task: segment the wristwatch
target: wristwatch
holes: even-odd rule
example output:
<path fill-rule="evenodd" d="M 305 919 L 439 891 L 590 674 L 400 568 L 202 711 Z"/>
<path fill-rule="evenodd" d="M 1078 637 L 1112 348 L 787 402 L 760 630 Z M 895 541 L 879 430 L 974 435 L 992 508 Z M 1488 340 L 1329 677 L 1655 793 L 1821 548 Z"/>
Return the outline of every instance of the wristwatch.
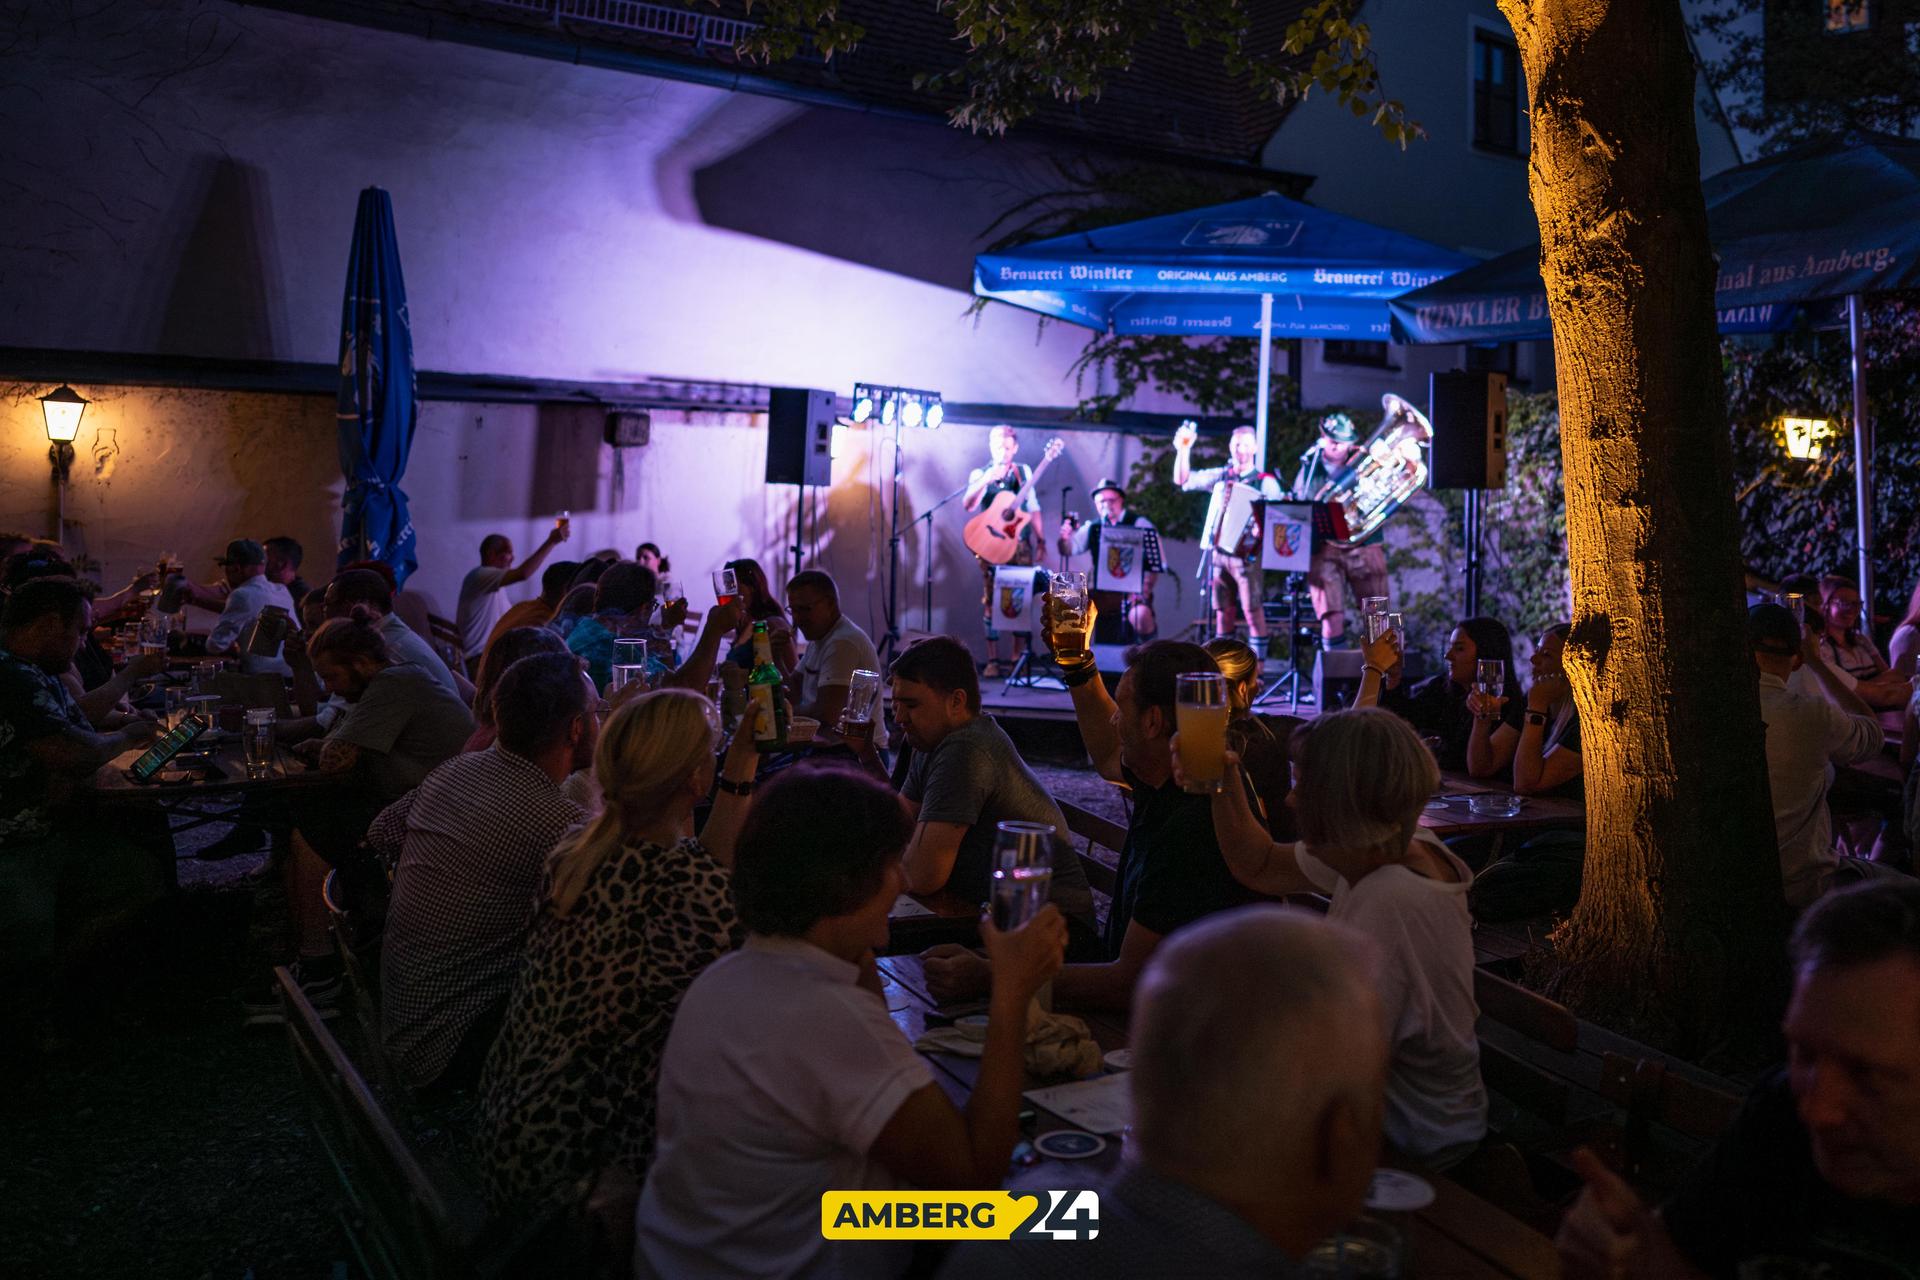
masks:
<path fill-rule="evenodd" d="M 728 794 L 743 797 L 750 795 L 754 789 L 755 783 L 752 779 L 742 782 L 736 782 L 722 776 L 716 780 L 717 787 L 722 791 Z"/>
<path fill-rule="evenodd" d="M 1549 719 L 1544 712 L 1528 709 L 1525 713 L 1525 719 L 1527 723 L 1540 726 L 1545 726 Z"/>

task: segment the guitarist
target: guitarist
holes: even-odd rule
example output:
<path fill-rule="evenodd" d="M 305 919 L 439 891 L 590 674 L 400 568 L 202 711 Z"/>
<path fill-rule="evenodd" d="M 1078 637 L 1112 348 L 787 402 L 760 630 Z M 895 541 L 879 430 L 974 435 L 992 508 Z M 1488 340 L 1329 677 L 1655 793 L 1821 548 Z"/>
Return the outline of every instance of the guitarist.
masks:
<path fill-rule="evenodd" d="M 1002 492 L 1018 493 L 1031 480 L 1032 469 L 1015 462 L 1020 446 L 1016 431 L 1004 423 L 991 429 L 989 441 L 991 462 L 972 471 L 962 500 L 968 513 L 980 511 Z M 1019 543 L 1009 565 L 1037 565 L 1039 548 L 1044 544 L 1041 508 L 1035 492 L 1030 488 L 1019 509 L 1032 517 L 1020 532 Z M 1001 675 L 999 634 L 994 624 L 993 593 L 995 564 L 978 556 L 983 582 L 983 617 L 990 658 L 981 674 L 989 678 Z M 1028 635 L 1020 634 L 1013 636 L 1014 662 L 1031 641 Z"/>

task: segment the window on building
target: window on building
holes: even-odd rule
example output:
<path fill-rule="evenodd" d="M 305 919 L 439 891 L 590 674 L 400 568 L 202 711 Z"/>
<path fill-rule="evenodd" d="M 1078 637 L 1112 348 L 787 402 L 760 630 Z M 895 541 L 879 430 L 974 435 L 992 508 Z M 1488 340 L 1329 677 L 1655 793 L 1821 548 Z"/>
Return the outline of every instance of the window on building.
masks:
<path fill-rule="evenodd" d="M 1380 368 L 1392 368 L 1389 357 L 1389 344 L 1385 342 L 1342 340 L 1329 340 L 1324 343 L 1324 361 L 1329 364 L 1352 365 Z"/>
<path fill-rule="evenodd" d="M 1474 39 L 1473 68 L 1473 142 L 1477 147 L 1515 154 L 1519 152 L 1519 130 L 1521 101 L 1519 64 L 1516 45 L 1489 32 L 1476 32 Z"/>
<path fill-rule="evenodd" d="M 1826 0 L 1825 29 L 1829 34 L 1843 34 L 1868 30 L 1870 25 L 1871 11 L 1870 0 Z"/>

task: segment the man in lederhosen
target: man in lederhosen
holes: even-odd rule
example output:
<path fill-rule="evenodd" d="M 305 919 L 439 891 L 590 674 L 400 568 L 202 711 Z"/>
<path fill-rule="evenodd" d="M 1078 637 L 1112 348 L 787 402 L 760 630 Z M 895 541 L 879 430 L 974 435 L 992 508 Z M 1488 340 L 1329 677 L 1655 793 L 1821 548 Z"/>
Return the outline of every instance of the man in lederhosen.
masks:
<path fill-rule="evenodd" d="M 990 463 L 971 472 L 962 502 L 968 513 L 983 510 L 1000 492 L 1019 492 L 1031 479 L 1032 469 L 1014 461 L 1019 451 L 1019 440 L 1013 428 L 1002 423 L 990 431 Z M 999 633 L 995 625 L 994 597 L 994 575 L 997 565 L 978 557 L 983 583 L 983 619 L 990 658 L 981 674 L 989 678 L 1001 675 Z M 1020 510 L 1032 513 L 1032 521 L 1023 531 L 1010 565 L 1028 566 L 1038 564 L 1038 550 L 1043 544 L 1043 528 L 1040 504 L 1035 493 L 1029 492 Z M 1013 636 L 1014 659 L 1031 643 L 1025 632 Z"/>
<path fill-rule="evenodd" d="M 1345 591 L 1350 589 L 1356 601 L 1387 595 L 1389 582 L 1381 528 L 1354 546 L 1337 545 L 1315 536 L 1307 582 L 1314 610 L 1320 621 L 1324 648 L 1338 648 L 1345 643 L 1346 618 Z M 1307 501 L 1335 473 L 1352 464 L 1361 454 L 1356 427 L 1349 415 L 1337 411 L 1322 418 L 1319 440 L 1305 452 L 1293 488 L 1295 497 Z"/>
<path fill-rule="evenodd" d="M 1260 554 L 1264 509 L 1257 503 L 1232 552 L 1213 551 L 1213 586 L 1217 635 L 1232 637 L 1242 615 L 1248 624 L 1250 646 L 1262 659 L 1266 655 L 1268 630 L 1264 612 L 1264 585 Z M 1255 427 L 1244 425 L 1235 428 L 1229 444 L 1230 458 L 1226 466 L 1193 470 L 1190 453 L 1199 433 L 1191 424 L 1183 424 L 1174 435 L 1173 481 L 1186 491 L 1205 491 L 1226 480 L 1254 487 L 1260 499 L 1273 502 L 1286 497 L 1273 473 L 1261 469 Z M 1230 534 L 1220 544 L 1229 545 Z"/>

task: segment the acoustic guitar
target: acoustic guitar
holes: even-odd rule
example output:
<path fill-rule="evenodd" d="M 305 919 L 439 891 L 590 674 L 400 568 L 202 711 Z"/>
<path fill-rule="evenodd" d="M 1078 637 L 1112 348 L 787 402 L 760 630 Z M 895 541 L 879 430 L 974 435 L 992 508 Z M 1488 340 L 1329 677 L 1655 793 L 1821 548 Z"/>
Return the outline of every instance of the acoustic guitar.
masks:
<path fill-rule="evenodd" d="M 992 564 L 1003 565 L 1013 560 L 1025 531 L 1035 515 L 1022 507 L 1045 469 L 1064 449 L 1064 441 L 1056 436 L 1047 442 L 1042 458 L 1025 483 L 1017 492 L 1001 491 L 983 510 L 968 521 L 963 530 L 963 543 L 974 555 Z"/>

